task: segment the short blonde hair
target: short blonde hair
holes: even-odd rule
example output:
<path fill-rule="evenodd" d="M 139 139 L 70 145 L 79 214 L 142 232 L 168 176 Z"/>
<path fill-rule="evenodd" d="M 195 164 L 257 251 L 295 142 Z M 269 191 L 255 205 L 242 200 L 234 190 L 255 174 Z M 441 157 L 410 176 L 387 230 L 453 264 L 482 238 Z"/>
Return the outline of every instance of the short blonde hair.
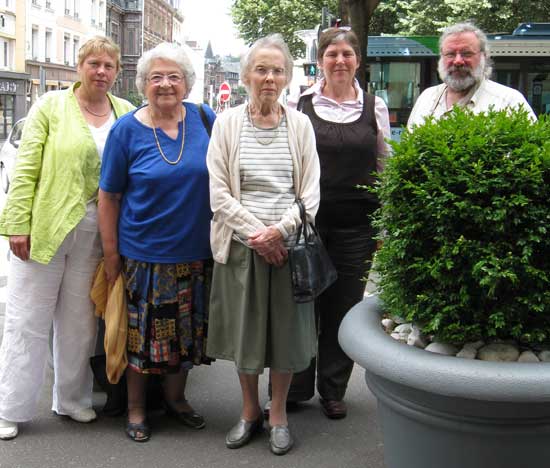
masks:
<path fill-rule="evenodd" d="M 87 57 L 93 54 L 97 55 L 105 53 L 110 56 L 115 60 L 117 73 L 121 70 L 121 55 L 119 46 L 110 39 L 104 36 L 98 36 L 93 37 L 87 41 L 80 47 L 78 55 L 78 66 L 82 66 Z"/>

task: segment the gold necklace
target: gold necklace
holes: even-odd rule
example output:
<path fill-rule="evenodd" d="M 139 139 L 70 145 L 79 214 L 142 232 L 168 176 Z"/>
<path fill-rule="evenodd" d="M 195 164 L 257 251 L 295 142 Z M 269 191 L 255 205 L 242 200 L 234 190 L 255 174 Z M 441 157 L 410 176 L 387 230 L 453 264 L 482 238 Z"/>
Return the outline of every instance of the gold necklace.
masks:
<path fill-rule="evenodd" d="M 87 106 L 83 104 L 84 109 L 89 113 L 97 117 L 104 117 L 110 114 L 112 110 L 110 107 L 106 113 L 102 114 L 98 114 L 90 110 Z"/>
<path fill-rule="evenodd" d="M 250 105 L 247 106 L 248 117 L 253 129 L 253 134 L 255 139 L 260 145 L 267 146 L 271 144 L 275 139 L 278 135 L 280 127 L 280 107 L 278 107 L 277 118 L 277 126 L 272 129 L 263 129 L 266 130 L 273 130 L 274 134 L 268 142 L 261 141 L 257 135 L 257 129 L 253 121 L 250 108 Z"/>
<path fill-rule="evenodd" d="M 161 156 L 165 162 L 171 165 L 176 165 L 181 159 L 184 147 L 185 133 L 185 119 L 183 113 L 183 105 L 182 107 L 181 113 L 182 117 L 182 140 L 180 149 L 179 154 L 176 160 L 172 161 L 167 158 L 162 149 L 156 132 L 156 126 L 153 118 L 152 113 L 149 108 L 149 114 L 151 121 L 153 125 L 153 132 L 157 147 Z"/>

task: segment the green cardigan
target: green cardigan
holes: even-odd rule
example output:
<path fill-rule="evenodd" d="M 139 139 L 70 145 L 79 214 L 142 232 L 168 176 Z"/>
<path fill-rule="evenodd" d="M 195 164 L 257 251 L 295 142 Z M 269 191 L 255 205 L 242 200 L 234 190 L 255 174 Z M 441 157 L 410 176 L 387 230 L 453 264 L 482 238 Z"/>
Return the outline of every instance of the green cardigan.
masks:
<path fill-rule="evenodd" d="M 38 262 L 48 264 L 67 235 L 84 217 L 87 203 L 97 193 L 100 170 L 100 159 L 89 127 L 80 110 L 74 91 L 81 84 L 77 82 L 68 89 L 46 93 L 32 106 L 25 123 L 13 178 L 5 207 L 0 217 L 0 234 L 5 236 L 16 235 L 31 235 L 30 258 Z M 108 94 L 116 119 L 134 108 L 131 103 Z"/>

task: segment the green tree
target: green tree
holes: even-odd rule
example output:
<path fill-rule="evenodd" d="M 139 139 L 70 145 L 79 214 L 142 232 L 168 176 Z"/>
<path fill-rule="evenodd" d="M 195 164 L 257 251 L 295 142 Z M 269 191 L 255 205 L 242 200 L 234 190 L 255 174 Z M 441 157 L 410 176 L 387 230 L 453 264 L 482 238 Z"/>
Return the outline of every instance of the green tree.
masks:
<path fill-rule="evenodd" d="M 550 3 L 546 1 L 534 0 L 434 0 L 427 2 L 420 0 L 383 0 L 371 20 L 371 34 L 436 35 L 446 26 L 462 21 L 470 20 L 486 32 L 511 32 L 521 22 L 546 22 L 550 16 Z"/>
<path fill-rule="evenodd" d="M 232 17 L 242 39 L 250 45 L 257 39 L 272 33 L 281 33 L 289 46 L 290 50 L 294 57 L 303 57 L 305 50 L 304 43 L 294 35 L 295 31 L 303 29 L 314 29 L 321 21 L 321 11 L 323 6 L 328 6 L 331 11 L 336 12 L 338 4 L 337 0 L 234 0 L 231 10 Z"/>
<path fill-rule="evenodd" d="M 232 17 L 241 37 L 250 44 L 259 38 L 271 33 L 281 33 L 288 44 L 292 54 L 296 57 L 303 57 L 305 50 L 303 42 L 294 35 L 295 31 L 302 29 L 311 29 L 320 24 L 322 7 L 327 7 L 332 14 L 337 14 L 344 20 L 344 24 L 349 24 L 358 35 L 363 53 L 361 59 L 362 64 L 357 75 L 360 82 L 364 86 L 366 71 L 366 54 L 370 19 L 381 0 L 234 0 L 231 11 Z"/>
<path fill-rule="evenodd" d="M 340 11 L 343 11 L 348 20 L 353 30 L 357 34 L 361 48 L 361 65 L 357 72 L 357 77 L 362 87 L 365 88 L 366 76 L 367 50 L 369 27 L 373 13 L 380 4 L 380 0 L 340 0 Z"/>

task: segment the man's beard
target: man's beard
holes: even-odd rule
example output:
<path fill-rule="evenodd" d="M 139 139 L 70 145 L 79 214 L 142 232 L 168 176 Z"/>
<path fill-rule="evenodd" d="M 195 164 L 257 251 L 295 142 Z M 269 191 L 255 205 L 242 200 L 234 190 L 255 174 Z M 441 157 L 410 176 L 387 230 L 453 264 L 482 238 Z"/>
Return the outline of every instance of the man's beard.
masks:
<path fill-rule="evenodd" d="M 471 67 L 465 65 L 456 67 L 458 66 L 450 65 L 447 69 L 445 66 L 443 57 L 441 57 L 438 63 L 438 70 L 441 80 L 448 85 L 448 87 L 457 92 L 465 92 L 481 82 L 485 75 L 486 59 L 482 53 L 478 66 L 472 69 Z M 461 76 L 451 75 L 455 71 L 461 71 L 462 73 L 466 72 L 466 74 Z"/>

